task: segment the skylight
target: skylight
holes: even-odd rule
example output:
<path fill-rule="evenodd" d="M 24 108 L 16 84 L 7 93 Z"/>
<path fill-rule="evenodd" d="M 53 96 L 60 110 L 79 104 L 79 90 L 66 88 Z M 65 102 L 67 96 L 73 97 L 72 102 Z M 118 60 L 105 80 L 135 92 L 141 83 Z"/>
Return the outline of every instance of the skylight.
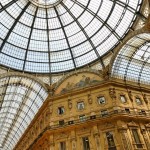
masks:
<path fill-rule="evenodd" d="M 144 33 L 139 35 L 138 35 L 129 40 L 123 47 L 118 54 L 114 62 L 112 69 L 112 76 L 126 80 L 134 81 L 138 83 L 150 84 L 150 44 L 149 38 L 150 40 L 150 34 L 146 33 Z"/>
<path fill-rule="evenodd" d="M 48 94 L 46 90 L 41 84 L 34 80 L 30 78 L 16 75 L 17 76 L 5 76 L 0 78 L 0 99 L 2 102 L 2 107 L 0 110 L 0 149 L 2 146 L 2 150 L 12 150 L 23 134 L 42 105 Z"/>
<path fill-rule="evenodd" d="M 43 7 L 52 7 L 58 4 L 61 0 L 30 0 L 31 2 L 38 6 Z"/>
<path fill-rule="evenodd" d="M 37 0 L 39 1 L 31 0 L 1 0 L 0 7 L 0 64 L 4 66 L 26 72 L 41 73 L 57 73 L 76 69 L 92 63 L 99 60 L 102 66 L 104 66 L 102 59 L 104 55 L 105 55 L 115 47 L 124 37 L 131 27 L 136 17 L 136 12 L 138 12 L 140 8 L 142 0 L 116 0 L 118 1 L 112 0 Z M 45 5 L 44 7 L 40 5 Z"/>

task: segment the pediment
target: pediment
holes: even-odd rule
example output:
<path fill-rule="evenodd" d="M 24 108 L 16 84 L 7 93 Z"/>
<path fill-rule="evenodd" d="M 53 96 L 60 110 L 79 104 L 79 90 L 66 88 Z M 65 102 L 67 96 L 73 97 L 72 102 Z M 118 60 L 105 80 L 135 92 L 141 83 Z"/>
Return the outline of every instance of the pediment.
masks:
<path fill-rule="evenodd" d="M 149 123 L 145 125 L 146 128 L 150 128 L 150 123 Z"/>
<path fill-rule="evenodd" d="M 137 127 L 138 125 L 133 121 L 130 122 L 126 125 L 133 127 Z"/>

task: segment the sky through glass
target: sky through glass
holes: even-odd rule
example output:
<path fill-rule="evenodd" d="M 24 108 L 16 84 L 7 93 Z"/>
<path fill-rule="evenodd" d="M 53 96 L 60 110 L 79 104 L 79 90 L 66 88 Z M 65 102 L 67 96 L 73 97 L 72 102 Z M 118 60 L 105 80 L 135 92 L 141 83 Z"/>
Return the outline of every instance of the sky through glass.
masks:
<path fill-rule="evenodd" d="M 39 83 L 37 81 L 27 77 L 19 76 L 15 75 L 17 76 L 6 76 L 0 77 L 0 101 L 2 102 L 2 106 L 0 110 L 0 150 L 12 150 L 16 144 L 17 142 L 23 134 L 26 129 L 29 125 L 32 120 L 47 97 L 48 94 L 46 89 Z"/>
<path fill-rule="evenodd" d="M 103 56 L 114 48 L 124 37 L 131 27 L 136 17 L 136 12 L 138 12 L 140 8 L 142 0 L 92 0 L 46 0 L 48 1 L 41 0 L 37 3 L 49 3 L 47 4 L 54 3 L 49 7 L 45 6 L 45 7 L 35 4 L 33 0 L 9 0 L 1 0 L 0 5 L 0 64 L 8 67 L 27 72 L 42 73 L 55 73 L 73 70 L 91 63 L 97 60 L 99 60 L 102 66 L 104 66 L 103 59 L 102 61 Z"/>
<path fill-rule="evenodd" d="M 150 44 L 149 38 L 150 40 L 150 34 L 146 33 L 142 33 L 144 34 L 137 35 L 128 41 L 122 48 L 115 59 L 112 69 L 112 76 L 118 78 L 120 78 L 126 80 L 134 81 L 137 83 L 139 83 L 150 84 Z"/>

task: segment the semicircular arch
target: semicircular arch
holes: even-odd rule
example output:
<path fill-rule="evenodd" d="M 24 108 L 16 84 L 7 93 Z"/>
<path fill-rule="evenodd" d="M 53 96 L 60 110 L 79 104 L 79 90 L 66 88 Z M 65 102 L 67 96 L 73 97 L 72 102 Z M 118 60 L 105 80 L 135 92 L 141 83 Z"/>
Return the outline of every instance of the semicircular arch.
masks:
<path fill-rule="evenodd" d="M 125 81 L 127 80 L 136 82 L 139 84 L 143 83 L 146 84 L 150 84 L 150 76 L 149 72 L 150 66 L 150 34 L 148 33 L 142 33 L 144 34 L 139 34 L 131 38 L 120 50 L 117 54 L 112 60 L 111 73 L 111 77 L 119 78 L 125 80 Z"/>
<path fill-rule="evenodd" d="M 22 74 L 18 73 L 14 73 L 10 72 L 12 73 L 8 73 L 0 75 L 0 106 L 1 104 L 0 113 L 0 135 L 3 135 L 0 139 L 0 145 L 4 150 L 8 150 L 13 149 L 16 144 L 33 119 L 36 114 L 46 99 L 48 95 L 48 91 L 44 83 L 38 79 L 37 79 L 31 75 Z"/>

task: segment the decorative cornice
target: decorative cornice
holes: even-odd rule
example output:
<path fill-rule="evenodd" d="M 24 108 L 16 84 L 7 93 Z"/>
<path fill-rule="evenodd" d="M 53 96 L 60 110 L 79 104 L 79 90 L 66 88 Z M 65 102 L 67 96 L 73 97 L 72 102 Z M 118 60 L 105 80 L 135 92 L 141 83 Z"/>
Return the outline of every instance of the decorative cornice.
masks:
<path fill-rule="evenodd" d="M 127 125 L 130 127 L 138 127 L 138 125 L 133 121 L 129 122 Z"/>
<path fill-rule="evenodd" d="M 145 125 L 146 128 L 150 128 L 150 123 L 146 124 Z"/>

